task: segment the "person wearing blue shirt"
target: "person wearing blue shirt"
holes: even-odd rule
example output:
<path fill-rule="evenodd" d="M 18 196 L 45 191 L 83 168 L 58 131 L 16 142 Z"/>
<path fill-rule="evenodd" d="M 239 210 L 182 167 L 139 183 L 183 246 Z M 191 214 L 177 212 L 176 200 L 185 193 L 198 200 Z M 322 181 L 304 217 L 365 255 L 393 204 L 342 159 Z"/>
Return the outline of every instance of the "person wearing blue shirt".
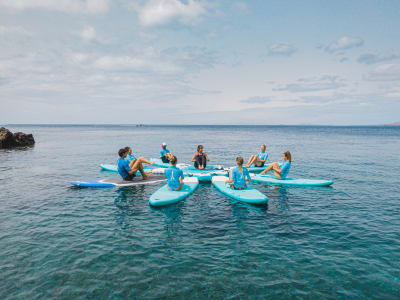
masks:
<path fill-rule="evenodd" d="M 148 178 L 152 173 L 148 173 L 144 172 L 143 165 L 143 163 L 155 164 L 154 163 L 142 157 L 138 158 L 140 159 L 135 159 L 129 162 L 126 158 L 127 158 L 128 152 L 126 148 L 123 148 L 118 151 L 119 158 L 117 162 L 118 170 L 118 172 L 123 179 L 127 181 L 132 181 L 135 176 L 137 171 L 140 171 L 144 180 Z"/>
<path fill-rule="evenodd" d="M 183 171 L 176 167 L 177 159 L 174 155 L 171 159 L 170 164 L 171 162 L 171 167 L 167 168 L 164 172 L 164 174 L 168 180 L 168 186 L 170 190 L 177 191 L 181 190 L 183 185 L 183 177 L 184 179 Z"/>
<path fill-rule="evenodd" d="M 268 155 L 266 151 L 267 148 L 265 144 L 261 145 L 261 152 L 256 155 L 251 155 L 248 162 L 245 166 L 245 167 L 249 167 L 254 164 L 257 167 L 263 167 L 266 162 L 268 159 Z"/>
<path fill-rule="evenodd" d="M 261 174 L 265 174 L 271 170 L 275 171 L 274 172 L 274 176 L 278 179 L 282 179 L 282 180 L 286 179 L 287 176 L 289 172 L 291 166 L 292 158 L 291 153 L 288 151 L 283 154 L 284 163 L 283 161 L 281 167 L 278 162 L 274 162 L 270 164 L 270 165 L 267 169 L 260 173 Z"/>
<path fill-rule="evenodd" d="M 236 167 L 230 171 L 229 177 L 230 179 L 225 182 L 230 183 L 230 184 L 233 189 L 246 189 L 247 187 L 246 183 L 247 181 L 251 181 L 251 178 L 248 169 L 245 167 L 243 167 L 243 163 L 244 161 L 242 157 L 237 157 L 236 160 L 237 167 Z"/>
<path fill-rule="evenodd" d="M 165 142 L 161 144 L 162 148 L 160 151 L 160 157 L 163 163 L 169 163 L 173 156 L 171 152 L 167 149 L 167 145 Z"/>
<path fill-rule="evenodd" d="M 124 148 L 127 150 L 127 154 L 126 159 L 128 162 L 132 162 L 130 161 L 138 159 L 133 155 L 132 148 L 128 146 Z"/>

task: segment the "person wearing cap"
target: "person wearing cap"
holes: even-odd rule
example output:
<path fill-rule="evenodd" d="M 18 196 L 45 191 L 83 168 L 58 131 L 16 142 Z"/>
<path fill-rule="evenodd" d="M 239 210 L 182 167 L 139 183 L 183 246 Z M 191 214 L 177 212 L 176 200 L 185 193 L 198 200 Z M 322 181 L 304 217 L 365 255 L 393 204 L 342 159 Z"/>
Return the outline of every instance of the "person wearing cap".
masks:
<path fill-rule="evenodd" d="M 160 157 L 163 163 L 170 163 L 170 162 L 173 157 L 172 153 L 169 152 L 171 151 L 167 149 L 167 145 L 165 142 L 161 144 L 162 148 L 160 151 Z"/>

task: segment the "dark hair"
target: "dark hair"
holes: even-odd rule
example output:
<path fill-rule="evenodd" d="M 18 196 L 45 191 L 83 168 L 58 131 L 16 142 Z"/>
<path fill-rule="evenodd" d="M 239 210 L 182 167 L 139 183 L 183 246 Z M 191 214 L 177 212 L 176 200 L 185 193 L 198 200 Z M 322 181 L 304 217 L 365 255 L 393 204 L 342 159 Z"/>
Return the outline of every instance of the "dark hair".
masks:
<path fill-rule="evenodd" d="M 288 151 L 287 150 L 284 154 L 288 161 L 291 162 L 292 162 L 292 157 L 290 152 Z"/>
<path fill-rule="evenodd" d="M 171 164 L 174 165 L 177 163 L 177 157 L 175 156 L 173 156 L 170 161 Z"/>
<path fill-rule="evenodd" d="M 237 162 L 239 166 L 242 166 L 244 161 L 245 160 L 241 157 L 237 157 L 236 159 L 236 163 Z"/>
<path fill-rule="evenodd" d="M 131 148 L 128 146 L 127 145 L 124 149 L 127 151 L 129 151 Z"/>
<path fill-rule="evenodd" d="M 200 148 L 204 148 L 203 145 L 198 145 L 197 148 L 198 153 L 200 149 Z"/>
<path fill-rule="evenodd" d="M 118 155 L 121 157 L 123 157 L 123 155 L 127 152 L 126 148 L 123 148 L 118 151 Z"/>

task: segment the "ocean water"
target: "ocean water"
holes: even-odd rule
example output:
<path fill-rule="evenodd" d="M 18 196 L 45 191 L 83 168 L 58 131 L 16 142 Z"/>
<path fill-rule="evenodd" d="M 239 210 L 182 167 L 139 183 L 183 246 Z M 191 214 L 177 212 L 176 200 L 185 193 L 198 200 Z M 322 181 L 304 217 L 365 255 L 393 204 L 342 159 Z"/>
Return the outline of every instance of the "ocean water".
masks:
<path fill-rule="evenodd" d="M 336 298 L 343 299 L 363 298 L 400 299 L 400 291 L 400 128 L 389 127 L 197 126 L 7 126 L 10 130 L 33 133 L 37 142 L 35 147 L 21 150 L 0 150 L 0 299 L 29 298 L 44 298 L 153 299 L 157 298 L 192 299 Z M 209 185 L 203 185 L 186 201 L 160 209 L 149 207 L 148 199 L 161 185 L 104 189 L 72 188 L 67 181 L 108 178 L 117 175 L 99 171 L 99 163 L 116 163 L 118 149 L 127 145 L 132 146 L 136 155 L 156 157 L 164 140 L 180 162 L 188 162 L 199 144 L 203 144 L 213 163 L 232 166 L 237 155 L 245 156 L 258 152 L 260 144 L 267 143 L 270 160 L 280 160 L 283 152 L 289 149 L 294 157 L 290 176 L 335 180 L 333 187 L 323 188 L 286 187 L 252 184 L 269 197 L 269 205 L 259 207 L 231 201 Z"/>

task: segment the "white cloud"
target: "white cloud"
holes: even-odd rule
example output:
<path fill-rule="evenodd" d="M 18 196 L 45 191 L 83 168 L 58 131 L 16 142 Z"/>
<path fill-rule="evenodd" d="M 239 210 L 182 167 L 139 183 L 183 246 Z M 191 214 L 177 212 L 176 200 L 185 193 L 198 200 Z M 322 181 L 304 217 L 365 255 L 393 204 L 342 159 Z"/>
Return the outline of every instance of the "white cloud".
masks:
<path fill-rule="evenodd" d="M 65 12 L 82 13 L 89 13 L 94 14 L 99 13 L 103 13 L 108 11 L 110 4 L 110 0 L 0 0 L 0 6 L 12 9 L 19 10 L 39 8 L 46 9 L 61 11 Z"/>
<path fill-rule="evenodd" d="M 381 62 L 386 62 L 394 60 L 400 58 L 400 55 L 392 54 L 379 54 L 367 53 L 359 56 L 358 61 L 360 63 L 369 64 L 373 64 Z"/>
<path fill-rule="evenodd" d="M 95 60 L 94 66 L 100 69 L 112 71 L 140 71 L 145 72 L 168 73 L 175 73 L 180 71 L 179 67 L 168 62 L 164 62 L 158 58 L 127 56 L 103 56 Z"/>
<path fill-rule="evenodd" d="M 0 26 L 0 35 L 5 34 L 15 34 L 28 36 L 32 36 L 33 34 L 24 28 L 23 27 L 15 26 Z"/>
<path fill-rule="evenodd" d="M 137 11 L 140 23 L 145 26 L 156 26 L 168 23 L 175 20 L 185 24 L 190 24 L 197 20 L 199 16 L 200 16 L 206 12 L 205 7 L 205 3 L 203 2 L 192 0 L 188 0 L 186 4 L 178 0 L 150 0 L 145 4 L 141 6 L 136 6 Z"/>
<path fill-rule="evenodd" d="M 79 34 L 82 39 L 88 42 L 96 39 L 96 31 L 93 27 L 89 26 L 87 26 Z"/>
<path fill-rule="evenodd" d="M 367 75 L 365 77 L 366 80 L 371 81 L 400 81 L 400 64 L 385 64 L 377 67 L 371 72 Z"/>
<path fill-rule="evenodd" d="M 280 43 L 272 45 L 271 45 L 268 50 L 268 55 L 273 56 L 290 56 L 298 50 L 293 46 L 293 45 L 285 43 Z"/>
<path fill-rule="evenodd" d="M 325 51 L 329 53 L 334 53 L 352 48 L 362 46 L 364 42 L 361 38 L 354 38 L 345 36 L 325 47 Z"/>
<path fill-rule="evenodd" d="M 271 101 L 271 99 L 266 97 L 251 97 L 244 99 L 240 100 L 241 103 L 245 103 L 256 104 L 266 103 Z"/>
<path fill-rule="evenodd" d="M 346 86 L 343 79 L 339 78 L 338 76 L 334 76 L 324 75 L 325 76 L 306 78 L 300 78 L 294 83 L 287 84 L 283 87 L 274 89 L 276 91 L 288 91 L 293 93 L 304 92 L 309 92 L 329 90 L 334 90 Z"/>

